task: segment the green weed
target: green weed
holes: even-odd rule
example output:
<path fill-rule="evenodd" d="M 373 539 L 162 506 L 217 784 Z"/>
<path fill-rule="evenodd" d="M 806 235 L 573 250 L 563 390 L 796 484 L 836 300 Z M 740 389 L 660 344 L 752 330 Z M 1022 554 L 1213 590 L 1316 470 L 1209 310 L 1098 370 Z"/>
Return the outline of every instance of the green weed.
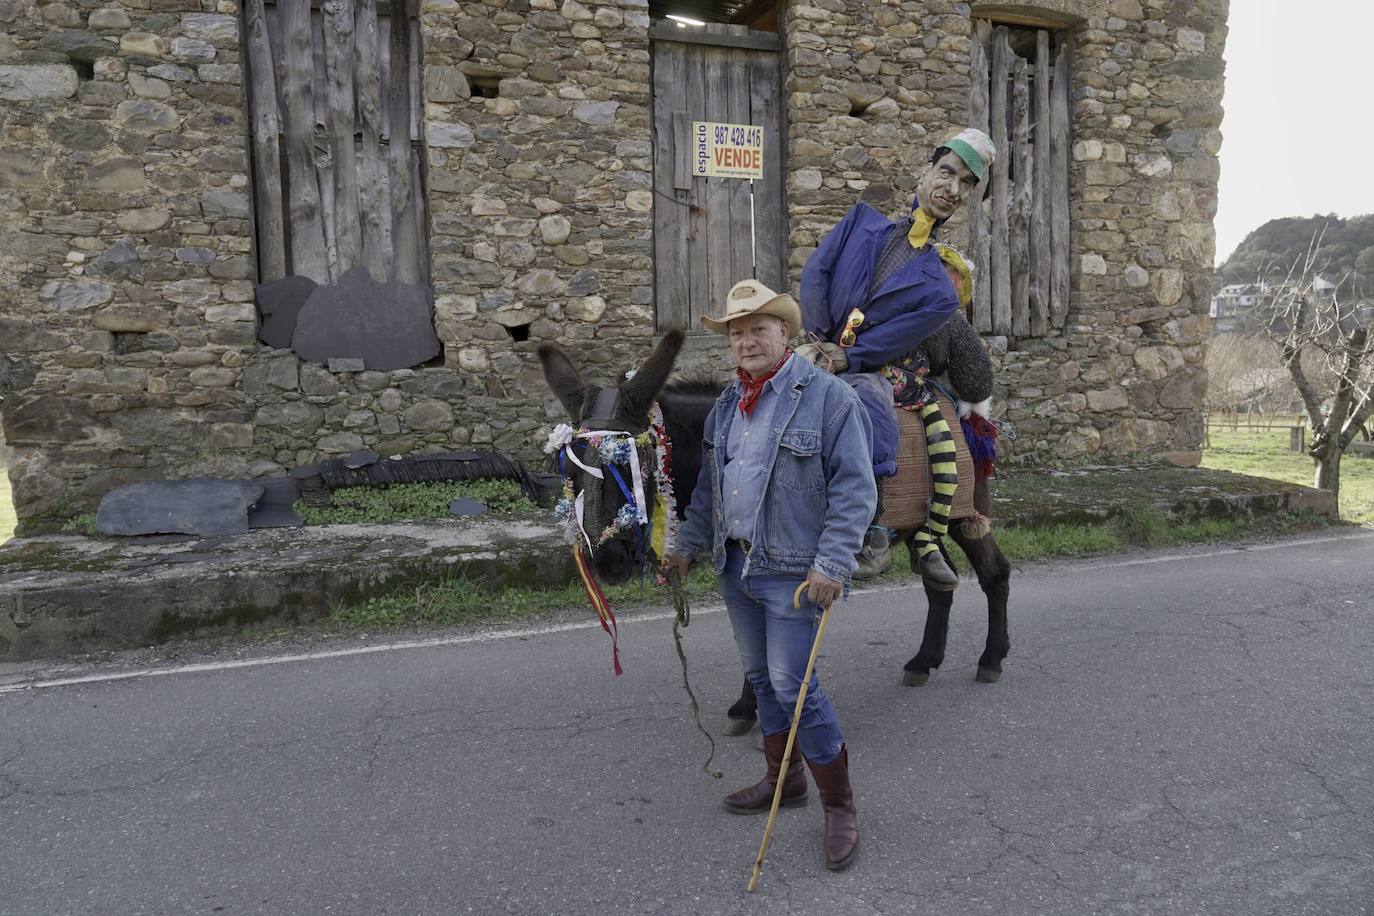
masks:
<path fill-rule="evenodd" d="M 525 496 L 518 483 L 508 480 L 471 480 L 448 482 L 402 484 L 381 488 L 359 487 L 335 491 L 332 495 L 333 506 L 327 509 L 314 509 L 297 500 L 294 507 L 307 525 L 318 525 L 393 521 L 449 517 L 449 503 L 461 497 L 470 497 L 485 504 L 489 512 L 500 514 L 538 511 L 539 507 Z"/>
<path fill-rule="evenodd" d="M 96 515 L 92 513 L 87 513 L 75 517 L 62 524 L 61 531 L 65 533 L 75 533 L 93 537 L 99 535 L 96 526 Z"/>
<path fill-rule="evenodd" d="M 528 618 L 555 610 L 585 606 L 589 601 L 579 582 L 550 589 L 515 587 L 492 591 L 455 574 L 439 580 L 397 590 L 386 595 L 332 608 L 327 620 L 341 627 L 352 628 L 410 627 L 420 625 L 451 625 L 470 622 Z M 672 602 L 668 589 L 655 586 L 651 575 L 647 575 L 644 585 L 634 582 L 604 588 L 607 598 L 616 610 L 641 606 L 661 606 Z M 718 596 L 716 579 L 708 566 L 694 569 L 685 584 L 686 594 L 693 602 Z"/>
<path fill-rule="evenodd" d="M 1125 512 L 1113 518 L 1109 523 L 1124 544 L 1140 547 L 1154 547 L 1161 546 L 1172 541 L 1169 522 L 1163 514 L 1146 501 L 1137 501 L 1127 508 Z"/>

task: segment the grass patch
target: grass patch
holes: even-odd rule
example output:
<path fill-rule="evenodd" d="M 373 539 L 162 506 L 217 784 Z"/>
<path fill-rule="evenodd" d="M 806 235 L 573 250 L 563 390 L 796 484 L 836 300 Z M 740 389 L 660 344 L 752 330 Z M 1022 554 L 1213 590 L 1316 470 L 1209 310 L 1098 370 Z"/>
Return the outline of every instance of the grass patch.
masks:
<path fill-rule="evenodd" d="M 1314 477 L 1314 464 L 1308 454 L 1288 451 L 1288 432 L 1286 428 L 1270 430 L 1229 430 L 1213 426 L 1209 432 L 1210 445 L 1203 453 L 1202 466 L 1308 486 L 1312 485 Z M 1344 521 L 1365 524 L 1374 523 L 1374 459 L 1355 457 L 1348 453 L 1341 462 L 1340 515 Z"/>
<path fill-rule="evenodd" d="M 1013 564 L 1054 558 L 1079 557 L 1116 553 L 1138 546 L 1141 538 L 1158 547 L 1223 542 L 1253 537 L 1287 534 L 1327 526 L 1331 522 L 1321 516 L 1288 514 L 1257 519 L 1206 519 L 1184 522 L 1167 522 L 1147 505 L 1126 517 L 1098 524 L 1055 524 L 1046 526 L 997 528 L 995 534 L 1003 552 Z M 580 583 L 547 589 L 522 587 L 494 591 L 456 575 L 398 590 L 362 602 L 334 607 L 326 621 L 347 629 L 403 628 L 528 619 L 556 611 L 587 607 L 588 601 Z M 671 593 L 647 580 L 642 589 L 637 581 L 604 589 L 614 609 L 671 605 Z M 716 579 L 708 565 L 694 568 L 685 586 L 691 602 L 714 601 L 720 597 Z M 895 584 L 915 578 L 908 565 L 905 548 L 898 546 L 890 570 L 867 585 Z M 952 540 L 946 541 L 962 573 L 975 585 L 968 560 Z"/>
<path fill-rule="evenodd" d="M 489 512 L 500 515 L 538 511 L 538 506 L 526 497 L 517 482 L 508 480 L 471 480 L 397 485 L 381 488 L 356 487 L 334 492 L 332 508 L 315 510 L 298 500 L 293 507 L 307 525 L 319 525 L 443 518 L 449 517 L 449 503 L 461 497 L 470 497 L 485 504 Z"/>
<path fill-rule="evenodd" d="M 0 544 L 13 537 L 17 526 L 17 518 L 13 503 L 7 468 L 5 463 L 0 455 Z"/>
<path fill-rule="evenodd" d="M 1118 553 L 1141 547 L 1165 547 L 1228 542 L 1249 538 L 1275 536 L 1319 529 L 1333 524 L 1330 519 L 1310 513 L 1286 513 L 1258 518 L 1212 518 L 1170 522 L 1151 507 L 1143 503 L 1127 513 L 1102 523 L 1069 523 L 1040 526 L 1018 526 L 998 527 L 994 532 L 1002 552 L 1014 564 L 1058 558 L 1082 557 Z M 971 572 L 967 558 L 951 539 L 946 542 L 962 571 Z M 886 576 L 898 579 L 912 576 L 903 557 Z"/>
<path fill-rule="evenodd" d="M 96 516 L 93 512 L 76 516 L 62 525 L 61 529 L 62 533 L 74 533 L 94 537 L 99 536 L 96 527 Z"/>
<path fill-rule="evenodd" d="M 482 621 L 519 620 L 562 609 L 586 606 L 589 601 L 580 583 L 553 588 L 512 587 L 495 592 L 455 575 L 403 589 L 357 603 L 333 607 L 326 621 L 345 628 L 384 628 L 426 625 L 452 625 Z M 655 586 L 651 576 L 647 576 L 642 591 L 638 582 L 606 587 L 605 592 L 614 609 L 672 604 L 669 589 Z M 716 578 L 708 566 L 693 570 L 685 585 L 689 600 L 696 601 L 718 597 Z"/>
<path fill-rule="evenodd" d="M 1172 537 L 1168 520 L 1148 502 L 1142 500 L 1134 503 L 1122 514 L 1112 519 L 1109 523 L 1124 544 L 1141 547 L 1155 547 L 1170 543 Z"/>

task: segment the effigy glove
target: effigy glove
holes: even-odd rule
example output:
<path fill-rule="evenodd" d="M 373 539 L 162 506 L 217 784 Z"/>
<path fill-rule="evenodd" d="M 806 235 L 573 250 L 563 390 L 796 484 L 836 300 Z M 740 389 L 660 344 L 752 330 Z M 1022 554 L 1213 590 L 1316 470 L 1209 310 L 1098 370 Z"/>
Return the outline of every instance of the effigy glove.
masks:
<path fill-rule="evenodd" d="M 847 358 L 844 350 L 840 345 L 826 341 L 805 343 L 795 350 L 796 354 L 817 366 L 833 374 L 843 373 L 848 367 Z"/>

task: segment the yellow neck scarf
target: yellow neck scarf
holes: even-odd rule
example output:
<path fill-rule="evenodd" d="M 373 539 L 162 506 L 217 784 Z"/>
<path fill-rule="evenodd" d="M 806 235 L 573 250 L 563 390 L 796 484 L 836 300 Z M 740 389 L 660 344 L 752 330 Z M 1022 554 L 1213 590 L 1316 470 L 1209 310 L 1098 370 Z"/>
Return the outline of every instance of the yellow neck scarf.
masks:
<path fill-rule="evenodd" d="M 927 214 L 923 209 L 917 208 L 912 214 L 913 222 L 907 237 L 909 242 L 913 249 L 920 249 L 926 245 L 930 238 L 935 227 L 935 219 Z"/>

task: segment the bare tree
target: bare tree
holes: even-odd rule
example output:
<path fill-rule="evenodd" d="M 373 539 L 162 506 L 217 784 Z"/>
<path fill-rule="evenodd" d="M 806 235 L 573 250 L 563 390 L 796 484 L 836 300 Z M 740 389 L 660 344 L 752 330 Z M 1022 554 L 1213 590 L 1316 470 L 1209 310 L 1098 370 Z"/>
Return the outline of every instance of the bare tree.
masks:
<path fill-rule="evenodd" d="M 1208 377 L 1208 388 L 1205 403 L 1209 413 L 1230 417 L 1257 412 L 1262 415 L 1294 413 L 1297 397 L 1292 391 L 1287 370 L 1282 363 L 1278 349 L 1266 333 L 1235 332 L 1219 335 L 1210 339 L 1205 360 Z M 1309 359 L 1307 368 L 1313 368 Z"/>
<path fill-rule="evenodd" d="M 1370 334 L 1374 305 L 1358 275 L 1345 278 L 1333 288 L 1318 289 L 1318 264 L 1323 233 L 1314 234 L 1306 256 L 1295 261 L 1284 283 L 1277 286 L 1260 319 L 1280 349 L 1281 358 L 1306 408 L 1312 433 L 1308 451 L 1315 463 L 1314 487 L 1330 491 L 1339 499 L 1340 465 L 1345 451 L 1374 409 L 1374 341 Z M 1313 372 L 1313 361 L 1318 361 L 1322 371 Z"/>

